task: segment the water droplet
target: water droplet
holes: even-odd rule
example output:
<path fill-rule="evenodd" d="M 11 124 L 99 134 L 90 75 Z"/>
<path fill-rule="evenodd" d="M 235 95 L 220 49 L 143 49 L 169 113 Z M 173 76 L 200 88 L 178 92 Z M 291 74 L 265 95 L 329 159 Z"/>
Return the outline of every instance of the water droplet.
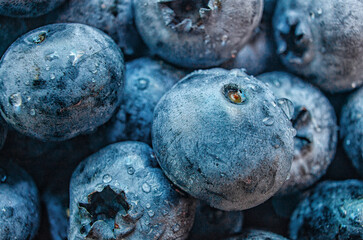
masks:
<path fill-rule="evenodd" d="M 99 71 L 96 69 L 95 69 L 91 72 L 94 74 L 95 74 Z"/>
<path fill-rule="evenodd" d="M 137 87 L 139 90 L 144 90 L 148 87 L 149 83 L 149 80 L 144 78 L 140 78 L 139 80 L 138 78 Z"/>
<path fill-rule="evenodd" d="M 180 229 L 180 225 L 179 224 L 175 224 L 172 228 L 173 232 L 175 232 L 175 233 L 179 231 Z"/>
<path fill-rule="evenodd" d="M 13 216 L 14 209 L 11 207 L 5 207 L 1 209 L 0 217 L 1 215 L 1 217 L 6 219 L 9 218 Z"/>
<path fill-rule="evenodd" d="M 154 211 L 153 210 L 149 210 L 148 213 L 149 216 L 152 217 L 155 215 Z"/>
<path fill-rule="evenodd" d="M 94 78 L 93 77 L 91 81 L 94 83 L 96 82 L 96 79 Z"/>
<path fill-rule="evenodd" d="M 314 12 L 310 12 L 309 15 L 311 19 L 315 19 L 315 13 Z"/>
<path fill-rule="evenodd" d="M 112 177 L 108 174 L 105 174 L 103 177 L 103 181 L 104 183 L 108 183 L 112 181 Z"/>
<path fill-rule="evenodd" d="M 351 143 L 352 142 L 348 139 L 347 138 L 346 142 L 345 142 L 348 147 Z"/>
<path fill-rule="evenodd" d="M 53 72 L 51 75 L 50 73 L 50 78 L 51 80 L 55 79 L 55 74 Z"/>
<path fill-rule="evenodd" d="M 127 172 L 129 175 L 133 175 L 135 173 L 135 169 L 132 167 L 128 167 Z"/>
<path fill-rule="evenodd" d="M 4 183 L 7 179 L 7 175 L 6 171 L 2 168 L 0 168 L 0 183 Z"/>
<path fill-rule="evenodd" d="M 291 175 L 290 172 L 289 172 L 286 178 L 286 181 L 290 179 Z"/>
<path fill-rule="evenodd" d="M 148 209 L 151 207 L 150 203 L 147 203 L 146 206 L 147 210 Z"/>
<path fill-rule="evenodd" d="M 277 100 L 279 106 L 283 111 L 289 120 L 291 120 L 293 116 L 294 112 L 294 106 L 292 102 L 289 99 L 283 98 Z"/>
<path fill-rule="evenodd" d="M 267 117 L 263 119 L 263 123 L 267 126 L 270 126 L 274 124 L 274 120 L 273 117 Z"/>
<path fill-rule="evenodd" d="M 9 99 L 10 104 L 15 107 L 20 107 L 22 104 L 22 98 L 20 93 L 15 93 L 17 94 L 12 94 Z"/>
<path fill-rule="evenodd" d="M 320 15 L 323 13 L 322 9 L 320 8 L 317 9 L 317 14 Z"/>
<path fill-rule="evenodd" d="M 151 190 L 151 188 L 149 184 L 148 183 L 144 183 L 142 186 L 142 189 L 145 193 L 149 193 Z"/>
<path fill-rule="evenodd" d="M 45 58 L 47 61 L 52 61 L 59 58 L 59 56 L 57 52 L 56 51 L 49 54 L 46 55 Z"/>
<path fill-rule="evenodd" d="M 165 216 L 169 213 L 168 210 L 164 209 L 162 211 L 162 215 Z"/>
<path fill-rule="evenodd" d="M 225 177 L 225 174 L 223 173 L 220 174 L 221 177 Z"/>
<path fill-rule="evenodd" d="M 47 71 L 51 70 L 50 69 L 49 65 L 48 67 L 47 65 L 45 69 L 47 70 L 45 71 Z"/>
<path fill-rule="evenodd" d="M 31 99 L 31 97 L 29 95 L 27 98 L 28 103 Z"/>
<path fill-rule="evenodd" d="M 351 84 L 352 88 L 356 88 L 357 86 L 356 82 L 354 82 Z"/>
<path fill-rule="evenodd" d="M 70 54 L 70 57 L 73 57 L 73 60 L 72 65 L 75 66 L 79 60 L 84 54 L 84 51 L 74 50 L 72 50 Z"/>
<path fill-rule="evenodd" d="M 318 133 L 322 131 L 322 130 L 319 126 L 315 126 L 314 128 L 317 133 L 318 131 Z"/>
<path fill-rule="evenodd" d="M 33 116 L 35 116 L 36 112 L 35 113 L 35 109 L 31 109 L 30 111 L 30 115 Z"/>
<path fill-rule="evenodd" d="M 276 87 L 280 87 L 281 86 L 281 82 L 279 80 L 275 79 L 273 82 L 273 83 Z"/>
<path fill-rule="evenodd" d="M 222 42 L 221 43 L 222 46 L 225 46 L 227 42 L 228 38 L 228 36 L 227 35 L 223 35 L 221 39 Z"/>

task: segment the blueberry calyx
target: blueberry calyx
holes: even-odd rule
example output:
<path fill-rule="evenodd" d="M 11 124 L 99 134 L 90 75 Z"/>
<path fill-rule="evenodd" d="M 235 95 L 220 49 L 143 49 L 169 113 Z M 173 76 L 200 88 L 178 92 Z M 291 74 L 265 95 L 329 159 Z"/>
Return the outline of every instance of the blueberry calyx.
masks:
<path fill-rule="evenodd" d="M 223 91 L 224 95 L 231 103 L 238 104 L 242 104 L 246 102 L 247 101 L 247 97 L 244 90 L 243 90 L 236 85 L 234 84 L 228 84 L 223 87 Z"/>
<path fill-rule="evenodd" d="M 204 28 L 204 24 L 206 20 L 211 14 L 212 9 L 221 8 L 221 2 L 216 0 L 199 0 L 195 1 L 189 0 L 159 0 L 160 7 L 165 24 L 175 31 L 180 32 L 201 32 Z"/>
<path fill-rule="evenodd" d="M 298 65 L 304 65 L 309 63 L 313 60 L 314 56 L 313 46 L 313 37 L 308 22 L 300 20 L 295 14 L 291 13 L 288 16 L 281 18 L 277 26 L 276 32 L 277 48 L 277 53 L 285 58 L 287 62 L 291 64 Z"/>

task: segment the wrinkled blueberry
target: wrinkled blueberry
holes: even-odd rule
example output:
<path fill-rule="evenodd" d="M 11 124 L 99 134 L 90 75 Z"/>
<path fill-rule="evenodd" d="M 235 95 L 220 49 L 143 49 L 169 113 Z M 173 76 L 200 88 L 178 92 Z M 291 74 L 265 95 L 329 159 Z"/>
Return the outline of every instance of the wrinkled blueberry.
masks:
<path fill-rule="evenodd" d="M 320 183 L 312 192 L 310 196 L 303 200 L 298 206 L 291 217 L 290 226 L 290 238 L 293 240 L 300 239 L 298 240 L 312 239 L 316 240 L 335 239 L 359 240 L 363 238 L 362 218 L 363 204 L 363 181 L 355 180 L 348 180 L 344 181 L 328 181 Z"/>
<path fill-rule="evenodd" d="M 337 129 L 335 112 L 328 99 L 316 88 L 291 74 L 283 72 L 269 72 L 256 77 L 267 84 L 277 97 L 290 99 L 295 107 L 290 106 L 280 99 L 277 103 L 288 109 L 292 117 L 292 123 L 297 132 L 294 141 L 295 145 L 294 150 L 294 157 L 290 172 L 290 176 L 279 191 L 280 194 L 286 194 L 295 192 L 309 187 L 324 175 L 335 154 L 337 143 Z"/>
<path fill-rule="evenodd" d="M 2 15 L 12 17 L 35 17 L 43 15 L 47 13 L 56 8 L 64 2 L 66 0 L 0 0 L 0 15 Z"/>
<path fill-rule="evenodd" d="M 347 91 L 355 88 L 363 83 L 363 47 L 362 43 L 363 33 L 363 2 L 360 0 L 333 0 L 329 1 L 323 0 L 288 0 L 284 1 L 278 1 L 275 12 L 273 22 L 275 34 L 275 38 L 278 46 L 277 50 L 283 62 L 290 70 L 302 75 L 326 91 L 335 92 Z"/>
<path fill-rule="evenodd" d="M 246 230 L 242 235 L 226 239 L 227 240 L 288 240 L 282 236 L 278 235 L 274 233 L 261 230 L 249 229 L 250 230 Z"/>
<path fill-rule="evenodd" d="M 0 103 L 1 111 L 6 121 L 19 132 L 46 141 L 55 141 L 66 140 L 82 133 L 90 131 L 106 122 L 112 115 L 121 100 L 121 96 L 123 81 L 124 65 L 122 53 L 112 39 L 97 29 L 81 24 L 55 24 L 42 27 L 28 33 L 12 44 L 1 60 L 0 65 Z"/>
<path fill-rule="evenodd" d="M 195 201 L 190 198 L 183 197 L 173 189 L 171 184 L 163 174 L 157 163 L 152 150 L 148 145 L 140 142 L 123 142 L 108 146 L 88 158 L 79 165 L 72 176 L 70 187 L 70 228 L 69 239 L 71 240 L 88 237 L 90 239 L 119 239 L 123 238 L 134 239 L 185 239 L 192 226 L 195 212 Z"/>
<path fill-rule="evenodd" d="M 357 170 L 360 175 L 363 176 L 363 88 L 360 88 L 358 91 L 351 95 L 347 103 L 343 108 L 341 118 L 341 137 L 343 141 L 343 146 L 347 154 L 352 161 L 353 165 Z"/>
<path fill-rule="evenodd" d="M 216 0 L 139 0 L 134 2 L 135 6 L 135 19 L 136 25 L 143 39 L 153 53 L 174 64 L 185 67 L 194 68 L 217 66 L 231 58 L 235 57 L 237 53 L 246 43 L 252 34 L 253 29 L 257 27 L 262 15 L 263 0 L 250 0 L 246 1 L 234 0 L 224 1 Z"/>
<path fill-rule="evenodd" d="M 130 55 L 141 50 L 139 47 L 142 42 L 140 37 L 135 29 L 133 20 L 132 1 L 130 0 L 70 0 L 57 10 L 55 14 L 51 14 L 49 21 L 54 22 L 73 22 L 86 24 L 100 29 L 112 37 L 115 42 L 122 48 L 124 53 Z"/>
<path fill-rule="evenodd" d="M 295 131 L 283 110 L 277 104 L 277 99 L 265 84 L 237 69 L 229 71 L 222 69 L 212 69 L 195 71 L 176 84 L 170 91 L 166 93 L 155 108 L 152 132 L 152 143 L 160 165 L 169 179 L 186 192 L 199 199 L 205 201 L 213 207 L 223 210 L 241 210 L 253 207 L 267 200 L 281 187 L 289 172 L 293 155 L 293 138 Z"/>
<path fill-rule="evenodd" d="M 106 142 L 111 143 L 127 140 L 141 141 L 151 145 L 151 130 L 154 108 L 162 96 L 179 80 L 186 74 L 182 71 L 180 71 L 161 61 L 154 60 L 149 58 L 141 58 L 126 64 L 126 69 L 125 86 L 120 107 L 109 123 L 104 126 L 104 130 L 100 129 L 100 133 L 107 137 Z"/>
<path fill-rule="evenodd" d="M 39 227 L 40 215 L 38 192 L 37 188 L 31 177 L 22 169 L 16 165 L 5 159 L 1 159 L 0 162 L 0 239 L 33 239 L 37 232 Z"/>
<path fill-rule="evenodd" d="M 243 212 L 239 211 L 226 212 L 210 207 L 206 203 L 199 201 L 197 206 L 194 224 L 192 229 L 189 235 L 189 240 L 197 240 L 204 239 L 213 240 L 217 240 L 240 233 L 242 232 L 243 216 Z"/>

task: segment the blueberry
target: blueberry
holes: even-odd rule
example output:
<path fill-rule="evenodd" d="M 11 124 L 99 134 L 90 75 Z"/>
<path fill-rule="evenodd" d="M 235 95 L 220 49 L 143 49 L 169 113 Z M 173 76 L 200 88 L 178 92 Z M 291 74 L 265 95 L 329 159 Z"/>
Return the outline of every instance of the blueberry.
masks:
<path fill-rule="evenodd" d="M 269 72 L 256 77 L 264 82 L 269 84 L 270 88 L 277 97 L 290 99 L 294 105 L 294 109 L 291 109 L 294 113 L 291 121 L 297 133 L 294 139 L 295 144 L 294 151 L 294 157 L 290 172 L 290 177 L 284 184 L 278 193 L 283 194 L 287 194 L 302 190 L 312 185 L 324 175 L 335 154 L 337 143 L 337 129 L 335 112 L 328 99 L 316 88 L 293 75 L 283 72 Z"/>
<path fill-rule="evenodd" d="M 195 201 L 190 198 L 183 197 L 173 189 L 171 184 L 163 174 L 157 163 L 151 148 L 143 142 L 123 142 L 111 145 L 92 155 L 80 164 L 73 174 L 70 186 L 70 228 L 69 239 L 72 240 L 87 237 L 91 239 L 119 239 L 127 237 L 129 239 L 185 239 L 192 226 L 195 212 Z"/>
<path fill-rule="evenodd" d="M 352 161 L 353 165 L 357 170 L 360 175 L 363 176 L 363 88 L 360 88 L 358 91 L 351 95 L 346 105 L 343 107 L 341 117 L 341 137 L 343 141 L 343 145 L 346 153 Z"/>
<path fill-rule="evenodd" d="M 0 0 L 0 15 L 2 15 L 12 17 L 35 17 L 43 15 L 47 13 L 61 5 L 65 0 Z"/>
<path fill-rule="evenodd" d="M 1 159 L 0 162 L 0 239 L 33 239 L 37 232 L 39 227 L 40 217 L 40 211 L 37 187 L 29 175 L 22 169 L 6 159 Z"/>
<path fill-rule="evenodd" d="M 282 236 L 276 234 L 271 232 L 261 230 L 249 229 L 250 230 L 246 230 L 242 235 L 226 239 L 227 240 L 288 240 Z"/>
<path fill-rule="evenodd" d="M 239 211 L 229 212 L 222 211 L 211 207 L 206 204 L 206 203 L 199 201 L 197 206 L 194 224 L 192 229 L 189 235 L 189 240 L 198 240 L 202 239 L 215 240 L 220 239 L 237 234 L 242 232 L 243 216 L 243 212 Z"/>
<path fill-rule="evenodd" d="M 363 181 L 355 180 L 347 180 L 345 181 L 328 181 L 320 183 L 312 192 L 310 196 L 303 200 L 298 206 L 291 217 L 290 226 L 290 238 L 293 240 L 297 239 L 301 240 L 310 239 L 318 240 L 333 239 L 341 239 L 358 240 L 363 238 L 362 218 L 363 192 Z"/>
<path fill-rule="evenodd" d="M 8 128 L 6 122 L 2 119 L 4 118 L 0 117 L 0 149 L 2 149 L 5 143 L 6 137 L 7 139 Z"/>
<path fill-rule="evenodd" d="M 118 1 L 112 0 L 71 0 L 57 10 L 55 14 L 51 14 L 49 22 L 70 22 L 81 23 L 101 29 L 103 31 L 113 38 L 118 45 L 122 48 L 125 54 L 131 55 L 141 50 L 139 46 L 143 43 L 134 26 L 132 6 L 132 0 L 122 0 Z"/>
<path fill-rule="evenodd" d="M 126 69 L 125 86 L 121 105 L 109 123 L 102 127 L 104 130 L 100 129 L 100 134 L 106 136 L 106 142 L 111 143 L 127 140 L 141 141 L 151 145 L 151 130 L 154 108 L 162 96 L 179 80 L 186 74 L 161 61 L 154 60 L 149 58 L 140 58 L 126 64 Z"/>
<path fill-rule="evenodd" d="M 82 133 L 88 132 L 101 125 L 109 119 L 120 102 L 123 83 L 124 64 L 122 53 L 114 42 L 107 35 L 96 29 L 82 24 L 55 24 L 42 27 L 28 33 L 12 44 L 1 60 L 0 65 L 0 105 L 2 114 L 7 122 L 18 131 L 26 135 L 34 137 L 44 141 L 59 141 L 71 138 Z"/>
<path fill-rule="evenodd" d="M 250 0 L 246 1 L 234 0 L 224 1 L 216 0 L 139 0 L 134 2 L 135 6 L 135 19 L 136 25 L 143 39 L 153 53 L 172 63 L 183 67 L 194 68 L 201 68 L 215 66 L 219 65 L 231 58 L 236 56 L 237 52 L 245 45 L 252 34 L 253 29 L 257 27 L 262 15 L 263 0 Z"/>
<path fill-rule="evenodd" d="M 229 71 L 221 69 L 195 71 L 176 84 L 170 91 L 166 93 L 155 108 L 152 132 L 152 143 L 160 165 L 169 179 L 186 192 L 195 197 L 205 201 L 213 207 L 223 210 L 241 210 L 253 207 L 263 202 L 273 195 L 281 186 L 285 180 L 290 169 L 293 152 L 293 141 L 294 131 L 288 118 L 277 104 L 277 100 L 265 84 L 237 69 Z"/>
<path fill-rule="evenodd" d="M 278 1 L 275 12 L 273 22 L 275 32 L 275 36 L 278 46 L 278 52 L 284 64 L 292 71 L 304 76 L 324 90 L 332 92 L 339 92 L 351 90 L 363 84 L 363 47 L 362 43 L 363 33 L 363 2 L 359 0 L 334 0 L 330 1 L 322 0 L 289 0 L 285 1 Z"/>

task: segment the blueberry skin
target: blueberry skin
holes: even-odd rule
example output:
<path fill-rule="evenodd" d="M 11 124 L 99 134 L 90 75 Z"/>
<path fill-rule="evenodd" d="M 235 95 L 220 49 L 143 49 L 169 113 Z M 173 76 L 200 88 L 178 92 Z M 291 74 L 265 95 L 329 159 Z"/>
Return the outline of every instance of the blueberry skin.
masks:
<path fill-rule="evenodd" d="M 277 106 L 275 97 L 265 84 L 237 69 L 229 71 L 222 69 L 213 69 L 195 71 L 176 84 L 170 91 L 166 93 L 155 108 L 152 132 L 152 144 L 160 165 L 164 172 L 172 182 L 191 195 L 206 202 L 212 207 L 227 211 L 236 210 L 242 210 L 253 207 L 265 201 L 279 189 L 285 180 L 290 169 L 293 155 L 293 141 L 294 131 L 289 120 L 281 108 Z"/>
<path fill-rule="evenodd" d="M 127 140 L 139 141 L 147 143 L 151 146 L 151 131 L 154 109 L 161 97 L 178 81 L 185 76 L 185 72 L 177 69 L 163 62 L 149 58 L 140 58 L 126 64 L 126 68 L 125 87 L 120 107 L 112 118 L 110 122 L 105 125 L 104 130 L 99 130 L 107 138 L 105 142 L 112 143 Z"/>
<path fill-rule="evenodd" d="M 0 117 L 0 150 L 2 149 L 5 143 L 7 136 L 8 131 L 8 127 L 6 123 L 3 119 L 4 118 Z"/>
<path fill-rule="evenodd" d="M 246 230 L 242 235 L 226 239 L 227 240 L 289 240 L 285 238 L 284 237 L 271 232 L 261 230 L 249 229 L 250 230 Z"/>
<path fill-rule="evenodd" d="M 0 239 L 33 239 L 37 232 L 39 227 L 40 217 L 40 211 L 38 193 L 37 187 L 30 176 L 22 169 L 13 163 L 5 159 L 1 159 L 0 164 L 0 207 L 1 211 L 0 216 Z"/>
<path fill-rule="evenodd" d="M 341 138 L 343 141 L 343 146 L 347 154 L 360 175 L 363 176 L 363 88 L 360 88 L 359 90 L 350 96 L 346 104 L 343 108 L 342 111 L 340 125 L 341 123 Z"/>
<path fill-rule="evenodd" d="M 210 67 L 219 65 L 235 56 L 240 49 L 245 45 L 260 21 L 262 16 L 263 0 L 250 0 L 246 1 L 234 0 L 225 1 L 213 0 L 199 0 L 195 1 L 187 0 L 139 0 L 134 2 L 135 17 L 136 26 L 141 36 L 152 52 L 158 55 L 164 59 L 176 65 L 193 69 Z"/>
<path fill-rule="evenodd" d="M 302 201 L 295 210 L 291 218 L 290 225 L 290 238 L 293 240 L 297 239 L 302 240 L 312 239 L 316 240 L 335 239 L 342 239 L 357 240 L 363 238 L 362 217 L 362 207 L 363 201 L 362 197 L 363 191 L 363 181 L 355 180 L 348 180 L 344 181 L 326 181 L 321 183 L 312 191 L 311 195 Z"/>
<path fill-rule="evenodd" d="M 70 185 L 70 228 L 69 239 L 72 240 L 86 237 L 87 235 L 96 239 L 118 239 L 122 238 L 133 239 L 186 239 L 188 233 L 192 226 L 195 212 L 195 200 L 182 196 L 173 189 L 171 184 L 163 174 L 157 163 L 152 150 L 147 144 L 138 142 L 121 142 L 109 146 L 92 155 L 80 164 L 73 174 Z M 95 217 L 90 217 L 89 212 Z"/>
<path fill-rule="evenodd" d="M 37 29 L 26 34 L 13 43 L 0 61 L 0 98 L 1 114 L 10 125 L 23 134 L 37 138 L 44 141 L 60 141 L 72 138 L 82 133 L 88 132 L 101 125 L 111 118 L 114 111 L 120 102 L 123 85 L 124 63 L 121 51 L 111 38 L 99 30 L 85 25 L 68 23 L 48 25 Z"/>
<path fill-rule="evenodd" d="M 189 240 L 198 240 L 203 239 L 216 240 L 223 239 L 227 236 L 231 236 L 242 232 L 243 216 L 243 212 L 239 211 L 227 212 L 216 209 L 209 206 L 205 203 L 199 200 L 197 206 L 194 224 L 192 229 L 189 235 Z"/>
<path fill-rule="evenodd" d="M 322 92 L 310 84 L 291 74 L 284 72 L 270 72 L 258 76 L 257 78 L 268 84 L 273 93 L 279 98 L 286 98 L 292 101 L 294 105 L 294 113 L 291 121 L 298 134 L 294 137 L 294 157 L 290 172 L 290 177 L 279 190 L 279 194 L 290 194 L 307 188 L 319 180 L 325 173 L 335 154 L 337 145 L 337 129 L 336 116 L 334 110 L 329 101 Z"/>
<path fill-rule="evenodd" d="M 136 52 L 141 50 L 140 47 L 142 41 L 134 25 L 134 18 L 132 6 L 132 0 L 123 0 L 119 1 L 111 0 L 71 0 L 63 5 L 63 6 L 56 10 L 55 14 L 51 14 L 49 21 L 61 23 L 62 22 L 71 22 L 80 23 L 95 27 L 103 31 L 110 36 L 122 49 L 125 54 L 130 55 L 135 54 Z"/>
<path fill-rule="evenodd" d="M 12 17 L 37 17 L 45 14 L 51 11 L 61 5 L 65 0 L 0 0 L 0 15 L 2 15 Z"/>
<path fill-rule="evenodd" d="M 334 0 L 330 1 L 320 0 L 288 0 L 284 1 L 278 1 L 275 12 L 273 22 L 275 34 L 275 38 L 278 46 L 277 50 L 285 66 L 290 70 L 305 77 L 325 91 L 334 92 L 341 92 L 351 90 L 363 84 L 363 46 L 362 42 L 363 34 L 363 2 L 359 0 Z"/>

